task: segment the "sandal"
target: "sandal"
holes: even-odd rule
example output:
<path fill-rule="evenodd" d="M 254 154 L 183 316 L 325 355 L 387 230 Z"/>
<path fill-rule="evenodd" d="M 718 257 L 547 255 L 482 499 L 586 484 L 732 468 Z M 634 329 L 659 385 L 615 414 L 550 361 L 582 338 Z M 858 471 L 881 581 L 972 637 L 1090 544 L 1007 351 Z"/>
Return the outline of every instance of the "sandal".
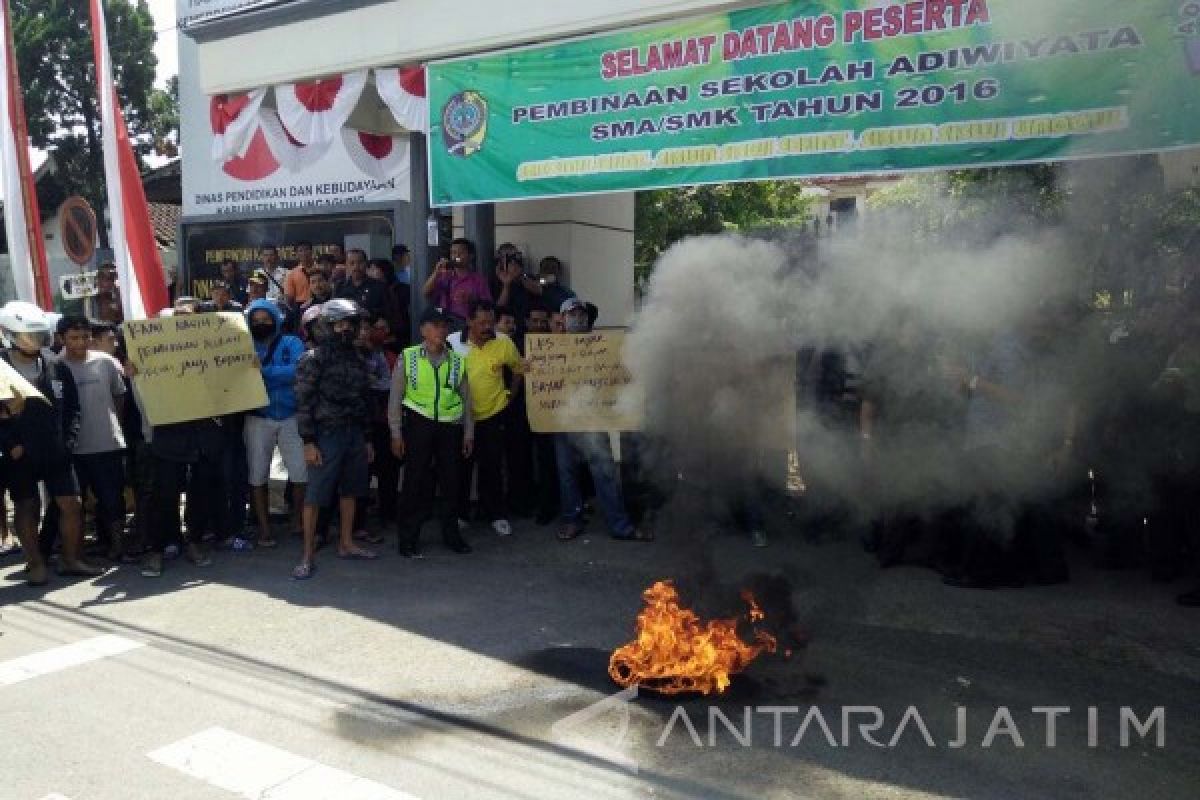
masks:
<path fill-rule="evenodd" d="M 378 558 L 378 554 L 370 550 L 355 547 L 345 553 L 339 552 L 337 555 L 338 558 L 350 560 L 374 560 Z"/>
<path fill-rule="evenodd" d="M 256 548 L 272 549 L 277 547 L 278 543 L 276 539 L 267 537 L 269 538 L 259 538 L 256 542 Z"/>
<path fill-rule="evenodd" d="M 316 571 L 316 567 L 315 563 L 310 563 L 306 562 L 300 564 L 293 569 L 291 577 L 295 580 L 306 580 L 312 578 Z"/>
<path fill-rule="evenodd" d="M 384 539 L 383 535 L 364 530 L 360 530 L 355 532 L 353 536 L 354 540 L 364 541 L 370 544 L 377 545 L 383 543 Z"/>
<path fill-rule="evenodd" d="M 558 532 L 557 539 L 561 541 L 569 541 L 575 539 L 582 533 L 583 529 L 581 525 L 574 523 L 570 523 Z"/>
<path fill-rule="evenodd" d="M 100 577 L 106 574 L 108 570 L 104 568 L 95 566 L 85 563 L 77 563 L 75 564 L 62 564 L 57 571 L 58 575 L 64 577 L 76 577 L 91 578 Z"/>

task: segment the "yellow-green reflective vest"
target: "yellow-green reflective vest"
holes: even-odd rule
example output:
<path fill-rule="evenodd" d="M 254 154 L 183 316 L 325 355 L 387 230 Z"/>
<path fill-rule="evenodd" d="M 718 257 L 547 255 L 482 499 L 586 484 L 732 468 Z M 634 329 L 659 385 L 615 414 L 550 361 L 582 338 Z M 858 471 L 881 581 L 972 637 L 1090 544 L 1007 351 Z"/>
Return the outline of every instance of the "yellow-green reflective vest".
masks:
<path fill-rule="evenodd" d="M 404 349 L 402 356 L 406 385 L 403 406 L 429 419 L 440 422 L 455 423 L 462 421 L 464 414 L 464 404 L 460 389 L 465 372 L 465 360 L 463 356 L 447 347 L 444 361 L 437 367 L 433 366 L 422 344 Z"/>

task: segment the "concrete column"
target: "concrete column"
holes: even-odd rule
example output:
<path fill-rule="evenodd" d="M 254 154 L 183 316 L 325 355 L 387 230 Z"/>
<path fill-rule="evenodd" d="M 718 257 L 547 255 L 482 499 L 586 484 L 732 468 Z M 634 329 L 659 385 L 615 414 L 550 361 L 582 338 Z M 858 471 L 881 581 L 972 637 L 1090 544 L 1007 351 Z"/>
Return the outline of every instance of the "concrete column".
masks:
<path fill-rule="evenodd" d="M 427 141 L 425 135 L 413 132 L 410 136 L 410 199 L 407 212 L 408 219 L 403 221 L 404 206 L 397 206 L 396 226 L 402 240 L 411 248 L 413 261 L 410 300 L 410 313 L 412 341 L 418 341 L 417 322 L 426 305 L 421 289 L 437 259 L 437 250 L 428 246 L 428 233 L 427 224 L 430 211 L 426 153 Z"/>
<path fill-rule="evenodd" d="M 493 204 L 488 203 L 468 206 L 464 207 L 464 237 L 473 241 L 476 247 L 476 268 L 486 276 L 492 264 L 492 260 L 495 249 L 495 208 Z"/>

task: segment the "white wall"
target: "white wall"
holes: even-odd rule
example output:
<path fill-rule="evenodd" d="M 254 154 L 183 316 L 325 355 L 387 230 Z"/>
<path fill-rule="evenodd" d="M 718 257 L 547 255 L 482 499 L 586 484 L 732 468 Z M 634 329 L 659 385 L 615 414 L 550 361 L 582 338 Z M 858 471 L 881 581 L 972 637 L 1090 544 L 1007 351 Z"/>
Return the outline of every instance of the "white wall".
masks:
<path fill-rule="evenodd" d="M 543 257 L 554 255 L 564 263 L 567 284 L 584 300 L 595 303 L 600 310 L 599 326 L 625 326 L 631 323 L 635 307 L 634 276 L 634 192 L 622 192 L 595 196 L 499 203 L 495 207 L 495 245 L 512 242 L 526 255 L 532 270 Z M 452 211 L 455 237 L 465 235 L 462 208 L 456 207 Z M 487 263 L 487 254 L 480 254 L 480 263 Z"/>
<path fill-rule="evenodd" d="M 1200 147 L 1163 153 L 1158 157 L 1163 170 L 1166 187 L 1169 191 L 1179 191 L 1200 188 Z"/>
<path fill-rule="evenodd" d="M 276 26 L 201 44 L 199 61 L 203 92 L 210 95 L 345 72 L 372 66 L 401 65 L 461 54 L 474 53 L 661 20 L 760 4 L 760 0 L 592 0 L 585 2 L 558 0 L 519 0 L 515 3 L 501 3 L 496 0 L 394 0 L 308 21 Z"/>
<path fill-rule="evenodd" d="M 625 192 L 604 195 L 496 204 L 496 245 L 510 240 L 523 250 L 533 265 L 546 256 L 554 255 L 564 263 L 567 283 L 582 299 L 595 303 L 600 310 L 599 326 L 621 326 L 631 324 L 634 310 L 634 193 Z"/>

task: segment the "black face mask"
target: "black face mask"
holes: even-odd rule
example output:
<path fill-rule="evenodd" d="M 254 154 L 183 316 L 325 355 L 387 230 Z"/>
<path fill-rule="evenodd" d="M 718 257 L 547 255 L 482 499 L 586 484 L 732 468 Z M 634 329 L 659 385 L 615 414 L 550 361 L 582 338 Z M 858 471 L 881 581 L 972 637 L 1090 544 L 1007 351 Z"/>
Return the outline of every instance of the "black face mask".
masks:
<path fill-rule="evenodd" d="M 254 339 L 259 341 L 270 339 L 275 332 L 275 325 L 272 323 L 255 323 L 250 325 L 250 331 Z"/>
<path fill-rule="evenodd" d="M 356 331 L 350 330 L 335 334 L 335 340 L 345 346 L 354 346 L 355 343 L 358 337 Z"/>

